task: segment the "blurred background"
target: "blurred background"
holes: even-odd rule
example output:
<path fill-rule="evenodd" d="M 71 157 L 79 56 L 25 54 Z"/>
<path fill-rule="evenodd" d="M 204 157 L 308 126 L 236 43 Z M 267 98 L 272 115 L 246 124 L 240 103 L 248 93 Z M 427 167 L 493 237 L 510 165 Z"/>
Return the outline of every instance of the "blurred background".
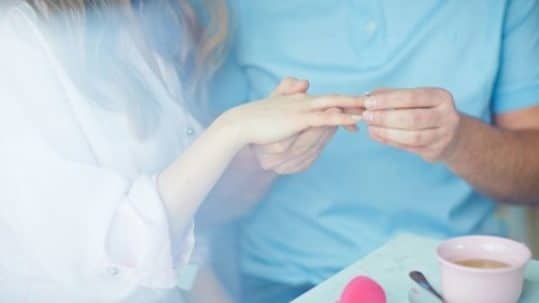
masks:
<path fill-rule="evenodd" d="M 539 258 L 539 208 L 523 207 L 503 207 L 500 211 L 500 216 L 506 220 L 509 227 L 510 236 L 514 239 L 527 243 L 533 250 L 535 258 Z"/>

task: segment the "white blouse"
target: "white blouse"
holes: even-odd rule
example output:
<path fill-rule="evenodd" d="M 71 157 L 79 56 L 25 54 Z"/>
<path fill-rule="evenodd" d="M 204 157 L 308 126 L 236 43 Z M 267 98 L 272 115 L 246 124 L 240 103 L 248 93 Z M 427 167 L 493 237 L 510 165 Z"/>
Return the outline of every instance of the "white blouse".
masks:
<path fill-rule="evenodd" d="M 170 91 L 148 67 L 135 50 L 126 55 L 146 78 L 148 85 L 161 103 L 159 126 L 151 138 L 144 141 L 139 140 L 129 127 L 125 114 L 106 110 L 86 99 L 76 87 L 55 55 L 44 31 L 40 30 L 39 23 L 33 9 L 25 4 L 18 4 L 3 12 L 0 18 L 0 292 L 0 302 L 169 302 L 177 294 L 178 272 L 188 261 L 194 240 L 191 222 L 185 222 L 185 235 L 180 239 L 171 239 L 167 217 L 155 185 L 155 174 L 172 162 L 200 131 L 200 125 L 174 100 Z"/>

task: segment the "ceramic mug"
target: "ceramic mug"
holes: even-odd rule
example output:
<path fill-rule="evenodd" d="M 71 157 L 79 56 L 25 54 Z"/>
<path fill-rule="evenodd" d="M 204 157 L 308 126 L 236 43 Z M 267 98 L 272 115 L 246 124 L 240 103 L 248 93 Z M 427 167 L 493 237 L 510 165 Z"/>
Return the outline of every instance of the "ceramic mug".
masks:
<path fill-rule="evenodd" d="M 442 243 L 437 250 L 438 258 L 441 268 L 441 284 L 443 296 L 447 303 L 517 303 L 522 293 L 524 278 L 524 271 L 527 264 L 531 259 L 531 252 L 526 246 L 518 242 L 503 238 L 488 236 L 468 236 L 448 240 Z M 482 260 L 486 262 L 493 261 L 499 265 L 494 268 L 484 268 L 478 265 L 458 265 L 467 260 L 476 263 Z"/>

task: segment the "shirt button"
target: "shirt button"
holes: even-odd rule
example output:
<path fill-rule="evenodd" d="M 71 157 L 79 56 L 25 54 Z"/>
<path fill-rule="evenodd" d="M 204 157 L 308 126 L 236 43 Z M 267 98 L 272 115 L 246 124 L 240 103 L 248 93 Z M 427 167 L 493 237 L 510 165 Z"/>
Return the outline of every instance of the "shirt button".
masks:
<path fill-rule="evenodd" d="M 378 27 L 377 23 L 376 22 L 371 20 L 371 21 L 366 22 L 363 26 L 363 31 L 367 33 L 367 34 L 371 34 L 371 35 L 375 33 Z"/>
<path fill-rule="evenodd" d="M 107 269 L 108 274 L 112 275 L 113 276 L 117 276 L 119 273 L 119 269 L 116 267 L 112 266 Z"/>
<path fill-rule="evenodd" d="M 186 132 L 186 135 L 191 136 L 194 134 L 194 129 L 190 127 L 188 128 L 187 128 L 185 132 Z"/>

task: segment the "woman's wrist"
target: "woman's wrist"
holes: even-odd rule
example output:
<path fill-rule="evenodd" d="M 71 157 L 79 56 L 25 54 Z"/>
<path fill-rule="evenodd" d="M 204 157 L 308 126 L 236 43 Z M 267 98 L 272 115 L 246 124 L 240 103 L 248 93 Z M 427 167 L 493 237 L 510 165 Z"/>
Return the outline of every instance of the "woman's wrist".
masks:
<path fill-rule="evenodd" d="M 224 169 L 234 158 L 239 151 L 247 145 L 240 135 L 240 123 L 236 123 L 229 115 L 217 118 L 197 139 L 192 145 L 188 148 L 169 166 L 160 173 L 157 178 L 157 189 L 170 214 L 186 213 L 185 209 L 196 209 L 198 205 L 204 198 L 202 197 L 191 200 L 196 204 L 192 204 L 184 202 L 192 199 L 186 199 L 185 188 L 178 185 L 181 184 L 191 183 L 190 187 L 213 183 L 212 178 L 221 174 Z M 185 171 L 196 171 L 187 178 L 186 177 Z M 199 180 L 196 182 L 201 184 L 192 184 L 193 180 Z M 211 177 L 202 177 L 206 175 Z"/>
<path fill-rule="evenodd" d="M 242 128 L 241 123 L 241 119 L 236 113 L 238 109 L 232 109 L 221 114 L 208 128 L 207 131 L 214 132 L 221 134 L 229 139 L 229 143 L 233 145 L 238 151 L 244 148 L 250 143 L 247 139 L 245 135 L 245 129 Z"/>

